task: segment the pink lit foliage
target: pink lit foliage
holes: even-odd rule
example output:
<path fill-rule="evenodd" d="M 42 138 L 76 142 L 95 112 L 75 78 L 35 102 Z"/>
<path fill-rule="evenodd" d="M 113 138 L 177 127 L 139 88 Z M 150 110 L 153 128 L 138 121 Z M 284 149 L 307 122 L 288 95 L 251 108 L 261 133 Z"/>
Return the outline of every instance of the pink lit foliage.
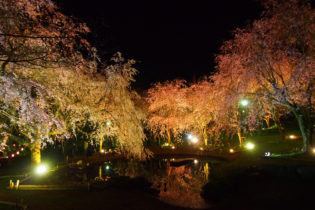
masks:
<path fill-rule="evenodd" d="M 314 60 L 315 14 L 308 1 L 291 0 L 285 1 L 276 1 L 270 0 L 263 3 L 266 9 L 262 17 L 250 26 L 244 29 L 237 29 L 234 33 L 234 39 L 226 42 L 221 49 L 221 54 L 217 56 L 219 70 L 222 75 L 231 75 L 231 85 L 230 90 L 234 90 L 238 95 L 246 94 L 253 95 L 266 103 L 271 102 L 272 106 L 279 104 L 285 107 L 296 115 L 303 138 L 304 145 L 301 151 L 305 152 L 310 149 L 310 142 L 313 131 L 312 124 L 313 126 L 314 106 Z"/>
<path fill-rule="evenodd" d="M 186 114 L 189 108 L 187 102 L 185 101 L 187 88 L 186 89 L 185 81 L 181 80 L 175 80 L 173 81 L 168 81 L 164 83 L 156 83 L 153 87 L 148 90 L 148 96 L 146 100 L 148 104 L 147 113 L 148 115 L 147 124 L 153 133 L 156 133 L 168 139 L 169 144 L 171 140 L 171 136 L 175 138 L 183 131 L 189 127 L 186 120 Z"/>
<path fill-rule="evenodd" d="M 12 63 L 28 67 L 35 67 L 52 66 L 50 67 L 62 66 L 75 63 L 78 68 L 84 61 L 76 49 L 81 48 L 89 48 L 88 42 L 80 36 L 83 34 L 89 31 L 86 25 L 73 20 L 69 17 L 63 15 L 51 0 L 3 0 L 0 4 L 0 61 L 2 62 L 1 71 L 4 75 L 6 65 Z"/>

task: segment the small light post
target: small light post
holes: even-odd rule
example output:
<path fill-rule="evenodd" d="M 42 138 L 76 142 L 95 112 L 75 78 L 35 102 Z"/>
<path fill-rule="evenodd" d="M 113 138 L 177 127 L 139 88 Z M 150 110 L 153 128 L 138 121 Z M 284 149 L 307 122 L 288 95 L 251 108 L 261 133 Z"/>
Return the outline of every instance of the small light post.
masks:
<path fill-rule="evenodd" d="M 249 103 L 250 102 L 246 99 L 241 99 L 243 100 L 239 101 L 237 109 L 237 114 L 236 119 L 239 124 L 240 122 L 240 105 L 244 107 L 247 107 Z M 237 133 L 239 140 L 240 146 L 244 145 L 243 144 L 242 136 L 241 131 L 241 129 L 239 125 L 238 125 L 237 129 Z M 244 114 L 244 109 L 243 112 Z"/>

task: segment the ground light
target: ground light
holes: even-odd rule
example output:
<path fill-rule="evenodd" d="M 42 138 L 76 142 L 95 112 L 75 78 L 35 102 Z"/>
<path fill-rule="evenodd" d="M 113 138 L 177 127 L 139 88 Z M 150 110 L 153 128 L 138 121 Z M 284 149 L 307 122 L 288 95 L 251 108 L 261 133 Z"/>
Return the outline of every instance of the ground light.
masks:
<path fill-rule="evenodd" d="M 296 138 L 295 135 L 290 135 L 289 138 L 291 139 L 295 139 Z"/>
<path fill-rule="evenodd" d="M 41 175 L 47 173 L 47 169 L 48 169 L 46 165 L 39 165 L 38 167 L 37 165 L 36 172 L 37 174 Z"/>
<path fill-rule="evenodd" d="M 315 148 L 312 148 L 312 153 L 315 154 Z"/>
<path fill-rule="evenodd" d="M 230 153 L 234 153 L 234 149 L 230 149 L 229 151 Z"/>
<path fill-rule="evenodd" d="M 246 144 L 246 148 L 250 150 L 254 149 L 255 145 L 253 143 L 249 142 Z"/>

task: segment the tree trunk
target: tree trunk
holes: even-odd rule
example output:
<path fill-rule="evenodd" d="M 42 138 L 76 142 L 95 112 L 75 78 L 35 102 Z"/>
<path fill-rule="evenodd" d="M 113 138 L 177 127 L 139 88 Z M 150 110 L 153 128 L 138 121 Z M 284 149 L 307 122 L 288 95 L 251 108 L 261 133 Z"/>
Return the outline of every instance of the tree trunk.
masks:
<path fill-rule="evenodd" d="M 281 122 L 280 119 L 279 112 L 276 110 L 274 110 L 273 119 L 278 128 L 281 138 L 283 141 L 285 138 L 285 131 L 284 127 Z"/>
<path fill-rule="evenodd" d="M 204 141 L 206 147 L 208 144 L 208 138 L 206 130 L 206 125 L 202 130 Z"/>
<path fill-rule="evenodd" d="M 242 139 L 240 124 L 240 118 L 239 114 L 240 115 L 238 110 L 237 109 L 236 115 L 237 129 L 237 133 L 239 141 L 239 145 L 241 148 L 243 144 Z"/>
<path fill-rule="evenodd" d="M 241 132 L 241 129 L 238 127 L 237 133 L 239 141 L 239 144 L 241 148 L 243 144 Z"/>
<path fill-rule="evenodd" d="M 35 141 L 31 147 L 31 164 L 34 166 L 40 165 L 41 161 L 41 153 L 40 148 L 41 150 L 40 145 L 41 147 L 40 142 L 36 141 Z"/>
<path fill-rule="evenodd" d="M 84 155 L 87 156 L 88 152 L 88 142 L 86 141 L 84 141 Z"/>
<path fill-rule="evenodd" d="M 103 142 L 103 138 L 101 138 L 100 141 L 100 145 L 99 152 L 102 153 L 103 147 L 102 148 Z"/>
<path fill-rule="evenodd" d="M 167 132 L 168 143 L 170 146 L 171 141 L 171 137 L 170 132 L 167 128 L 166 132 Z"/>
<path fill-rule="evenodd" d="M 295 116 L 297 119 L 298 123 L 303 139 L 303 143 L 302 152 L 304 152 L 305 153 L 310 151 L 311 149 L 311 132 L 312 134 L 310 127 L 309 129 L 307 125 L 305 125 L 305 119 L 301 112 L 298 110 L 293 110 L 293 112 Z"/>
<path fill-rule="evenodd" d="M 270 118 L 264 118 L 265 121 L 268 129 L 270 126 Z"/>

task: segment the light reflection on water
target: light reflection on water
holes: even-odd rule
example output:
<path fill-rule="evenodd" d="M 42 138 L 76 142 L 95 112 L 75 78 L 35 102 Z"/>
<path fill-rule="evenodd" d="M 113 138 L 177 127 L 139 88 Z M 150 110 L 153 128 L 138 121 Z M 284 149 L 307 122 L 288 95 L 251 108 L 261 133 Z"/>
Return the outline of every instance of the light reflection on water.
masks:
<path fill-rule="evenodd" d="M 141 162 L 133 160 L 117 160 L 110 162 L 106 162 L 99 167 L 98 178 L 103 180 L 108 179 L 108 175 L 114 173 L 120 176 L 127 176 L 131 178 L 139 177 L 143 177 L 153 185 L 151 187 L 159 191 L 159 199 L 164 202 L 177 206 L 192 208 L 205 208 L 209 207 L 200 194 L 204 185 L 209 181 L 209 174 L 212 169 L 213 161 L 204 161 L 190 158 L 182 159 L 177 159 L 171 158 L 172 159 L 149 160 L 151 161 Z"/>

